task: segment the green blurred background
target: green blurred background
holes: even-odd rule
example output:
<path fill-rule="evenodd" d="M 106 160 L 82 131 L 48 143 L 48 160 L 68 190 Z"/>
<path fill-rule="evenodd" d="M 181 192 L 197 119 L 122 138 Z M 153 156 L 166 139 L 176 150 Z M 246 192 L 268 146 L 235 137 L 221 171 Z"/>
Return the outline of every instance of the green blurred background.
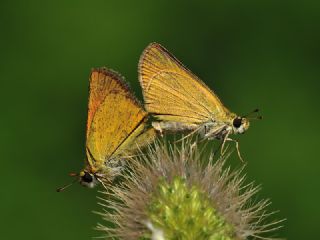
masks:
<path fill-rule="evenodd" d="M 290 239 L 317 239 L 320 209 L 319 176 L 320 164 L 318 146 L 319 142 L 320 38 L 320 4 L 316 1 L 119 1 L 7 1 L 0 2 L 0 15 L 1 35 L 0 39 L 1 111 L 1 194 L 0 233 L 2 239 L 89 239 L 101 234 L 92 229 L 101 218 L 90 211 L 100 209 L 96 204 L 96 190 L 89 190 L 77 185 L 62 193 L 56 193 L 54 189 L 72 180 L 66 173 L 79 170 L 83 166 L 89 71 L 92 67 L 107 66 L 121 72 L 128 80 L 141 100 L 141 93 L 137 79 L 137 63 L 142 50 L 151 42 L 155 41 L 164 45 L 214 90 L 232 111 L 243 114 L 257 107 L 261 109 L 265 120 L 253 123 L 247 134 L 240 136 L 241 152 L 248 164 L 246 170 L 249 180 L 253 180 L 263 188 L 259 194 L 259 198 L 271 198 L 273 203 L 271 209 L 280 211 L 276 218 L 287 218 L 284 228 L 279 232 L 280 236 Z M 235 153 L 231 162 L 239 161 Z"/>

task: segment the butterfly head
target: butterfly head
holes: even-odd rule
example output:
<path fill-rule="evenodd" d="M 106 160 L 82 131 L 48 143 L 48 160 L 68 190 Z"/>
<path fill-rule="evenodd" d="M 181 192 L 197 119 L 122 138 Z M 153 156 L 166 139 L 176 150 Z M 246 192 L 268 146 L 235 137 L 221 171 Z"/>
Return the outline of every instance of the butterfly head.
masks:
<path fill-rule="evenodd" d="M 100 181 L 99 179 L 99 175 L 96 173 L 91 172 L 93 171 L 89 171 L 85 169 L 81 171 L 79 172 L 81 173 L 72 173 L 68 174 L 72 177 L 75 177 L 73 181 L 71 183 L 67 184 L 64 186 L 57 189 L 57 192 L 65 191 L 64 190 L 72 185 L 74 184 L 72 183 L 78 182 L 83 186 L 91 188 L 95 187 Z"/>
<path fill-rule="evenodd" d="M 86 187 L 91 188 L 95 187 L 98 183 L 99 182 L 97 176 L 93 173 L 90 172 L 86 170 L 82 170 L 79 174 L 79 181 L 81 185 Z"/>
<path fill-rule="evenodd" d="M 234 115 L 232 118 L 232 124 L 233 132 L 236 134 L 241 134 L 243 133 L 249 128 L 250 124 L 249 119 L 252 120 L 261 120 L 262 118 L 262 116 L 252 116 L 252 114 L 256 113 L 260 110 L 258 109 L 256 109 L 251 112 L 241 117 L 239 116 Z"/>
<path fill-rule="evenodd" d="M 250 124 L 249 120 L 247 118 L 243 117 L 240 117 L 238 116 L 234 118 L 232 122 L 233 132 L 236 134 L 241 134 L 243 133 L 249 128 Z"/>

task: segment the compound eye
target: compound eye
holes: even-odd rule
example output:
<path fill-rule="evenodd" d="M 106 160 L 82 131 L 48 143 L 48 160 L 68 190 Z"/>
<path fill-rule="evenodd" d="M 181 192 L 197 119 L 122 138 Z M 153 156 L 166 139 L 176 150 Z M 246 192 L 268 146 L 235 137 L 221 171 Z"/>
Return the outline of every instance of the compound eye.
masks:
<path fill-rule="evenodd" d="M 242 122 L 242 118 L 237 117 L 237 119 L 236 117 L 233 121 L 233 125 L 235 128 L 239 128 L 241 126 Z"/>
<path fill-rule="evenodd" d="M 93 180 L 93 178 L 90 173 L 86 172 L 85 172 L 83 176 L 82 175 L 81 180 L 84 182 L 91 183 Z"/>

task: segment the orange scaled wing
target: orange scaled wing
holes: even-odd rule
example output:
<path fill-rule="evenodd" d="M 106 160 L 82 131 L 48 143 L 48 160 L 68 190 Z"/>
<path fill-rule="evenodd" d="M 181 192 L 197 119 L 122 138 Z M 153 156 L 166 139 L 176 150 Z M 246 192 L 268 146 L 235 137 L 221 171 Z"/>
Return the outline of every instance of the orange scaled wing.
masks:
<path fill-rule="evenodd" d="M 88 110 L 87 133 L 87 138 L 86 147 L 94 162 L 102 163 L 112 157 L 122 154 L 126 151 L 132 151 L 138 147 L 136 142 L 141 146 L 145 145 L 155 137 L 155 132 L 146 131 L 146 122 L 148 116 L 131 92 L 120 75 L 113 71 L 105 68 L 100 68 L 92 71 L 90 79 L 90 86 Z M 148 137 L 143 137 L 145 132 L 148 132 Z M 91 162 L 90 164 L 95 164 Z"/>
<path fill-rule="evenodd" d="M 185 67 L 161 45 L 156 43 L 151 43 L 144 51 L 141 56 L 139 64 L 139 80 L 142 87 L 145 103 L 145 107 L 148 112 L 154 114 L 157 119 L 164 121 L 168 121 L 183 122 L 189 124 L 200 124 L 215 119 L 215 116 L 226 114 L 227 110 L 223 105 L 219 99 L 201 80 Z"/>

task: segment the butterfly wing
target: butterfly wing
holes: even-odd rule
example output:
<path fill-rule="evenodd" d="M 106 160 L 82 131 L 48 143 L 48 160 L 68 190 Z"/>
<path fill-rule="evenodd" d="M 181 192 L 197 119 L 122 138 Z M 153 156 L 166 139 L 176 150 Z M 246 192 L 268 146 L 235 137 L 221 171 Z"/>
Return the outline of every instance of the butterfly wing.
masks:
<path fill-rule="evenodd" d="M 201 80 L 185 67 L 161 45 L 156 43 L 151 43 L 144 51 L 141 56 L 139 64 L 139 80 L 142 87 L 145 103 L 145 107 L 148 112 L 154 114 L 157 119 L 164 121 L 169 121 L 182 122 L 188 124 L 200 124 L 214 119 L 216 116 L 226 114 L 227 110 L 223 105 L 219 99 Z"/>
<path fill-rule="evenodd" d="M 145 128 L 145 129 L 141 131 L 137 131 L 136 130 L 137 134 L 134 138 L 136 139 L 133 141 L 128 141 L 126 145 L 126 146 L 120 148 L 119 151 L 121 153 L 125 153 L 125 156 L 129 156 L 134 155 L 137 151 L 137 150 L 142 148 L 149 143 L 151 143 L 156 137 L 157 133 L 155 129 L 151 127 L 149 128 Z"/>
<path fill-rule="evenodd" d="M 139 103 L 134 97 L 120 75 L 113 71 L 103 68 L 92 70 L 90 81 L 90 91 L 87 130 L 87 140 L 86 144 L 87 150 L 90 155 L 89 163 L 92 167 L 103 163 L 110 158 L 121 154 L 126 150 L 131 151 L 139 147 L 134 143 L 138 140 L 140 146 L 147 144 L 155 135 L 143 138 L 142 137 L 146 131 L 146 122 L 148 116 Z"/>

